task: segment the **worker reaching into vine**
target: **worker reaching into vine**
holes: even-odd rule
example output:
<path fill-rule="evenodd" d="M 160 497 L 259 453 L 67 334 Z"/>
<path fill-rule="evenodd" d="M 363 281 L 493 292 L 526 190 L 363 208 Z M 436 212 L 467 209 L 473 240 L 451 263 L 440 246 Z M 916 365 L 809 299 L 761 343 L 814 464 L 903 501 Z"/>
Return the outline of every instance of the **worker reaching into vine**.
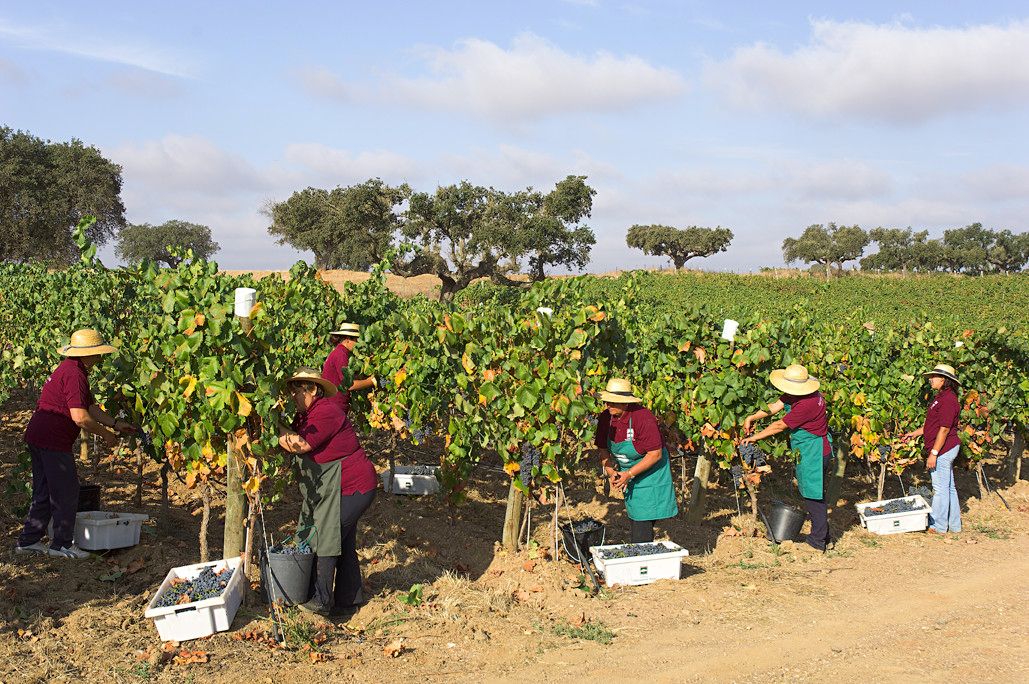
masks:
<path fill-rule="evenodd" d="M 806 540 L 807 545 L 823 553 L 832 540 L 828 524 L 828 508 L 826 493 L 832 462 L 831 436 L 828 431 L 826 403 L 819 390 L 820 384 L 802 365 L 796 364 L 771 371 L 769 380 L 772 385 L 784 394 L 768 405 L 767 410 L 759 410 L 744 419 L 744 434 L 748 436 L 741 440 L 741 444 L 753 443 L 785 431 L 789 431 L 790 447 L 800 453 L 795 468 L 796 479 L 811 523 L 811 530 Z M 783 418 L 775 421 L 759 432 L 750 436 L 754 422 L 779 413 L 785 408 L 786 412 Z"/>
<path fill-rule="evenodd" d="M 380 384 L 375 376 L 358 379 L 353 379 L 345 390 L 340 387 L 344 382 L 344 369 L 347 369 L 355 349 L 359 343 L 361 333 L 359 324 L 346 322 L 341 324 L 337 330 L 331 331 L 329 335 L 333 348 L 324 363 L 321 376 L 341 390 L 332 399 L 342 407 L 345 413 L 349 413 L 350 392 L 377 388 Z"/>

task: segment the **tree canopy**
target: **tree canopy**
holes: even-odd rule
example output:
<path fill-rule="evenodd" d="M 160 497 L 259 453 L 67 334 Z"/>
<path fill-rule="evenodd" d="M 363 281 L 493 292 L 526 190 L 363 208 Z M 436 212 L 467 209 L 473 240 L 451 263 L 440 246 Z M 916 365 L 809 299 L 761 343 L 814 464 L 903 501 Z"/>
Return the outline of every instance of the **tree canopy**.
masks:
<path fill-rule="evenodd" d="M 783 257 L 786 262 L 802 261 L 824 267 L 826 276 L 830 275 L 830 267 L 834 265 L 841 270 L 845 262 L 860 258 L 870 239 L 869 234 L 858 226 L 839 226 L 831 222 L 825 225 L 819 224 L 810 225 L 799 238 L 786 238 L 782 245 Z"/>
<path fill-rule="evenodd" d="M 1029 233 L 1016 234 L 1009 230 L 994 231 L 983 227 L 979 222 L 945 231 L 942 239 L 928 239 L 928 231 L 912 232 L 912 229 L 878 228 L 869 231 L 869 237 L 878 244 L 878 252 L 861 259 L 862 270 L 880 271 L 949 272 L 976 275 L 991 272 L 1019 272 L 1029 263 Z"/>
<path fill-rule="evenodd" d="M 634 225 L 629 230 L 626 237 L 626 242 L 629 247 L 639 249 L 649 255 L 670 257 L 677 271 L 681 269 L 689 259 L 700 257 L 706 257 L 726 250 L 734 237 L 733 233 L 730 229 L 721 227 L 711 228 L 692 226 L 682 229 L 661 225 Z"/>
<path fill-rule="evenodd" d="M 120 230 L 117 237 L 116 254 L 123 260 L 129 263 L 135 263 L 147 259 L 164 264 L 173 268 L 180 263 L 186 250 L 190 250 L 196 258 L 207 260 L 220 249 L 217 242 L 213 241 L 210 228 L 204 225 L 178 220 L 171 220 L 156 226 L 148 224 L 129 224 Z"/>
<path fill-rule="evenodd" d="M 104 245 L 124 223 L 124 206 L 120 197 L 122 181 L 120 166 L 104 158 L 98 150 L 74 138 L 69 142 L 54 142 L 43 140 L 27 132 L 0 127 L 0 261 L 24 261 L 35 258 L 65 264 L 78 258 L 71 231 L 83 216 L 92 215 L 98 220 L 87 230 L 88 237 L 98 245 Z"/>
<path fill-rule="evenodd" d="M 405 185 L 393 187 L 376 178 L 355 185 L 327 190 L 310 187 L 294 193 L 285 201 L 272 204 L 265 211 L 273 222 L 268 229 L 270 234 L 278 236 L 278 244 L 288 244 L 300 250 L 313 251 L 317 268 L 365 270 L 382 259 L 401 225 L 398 209 L 410 196 L 410 188 Z"/>

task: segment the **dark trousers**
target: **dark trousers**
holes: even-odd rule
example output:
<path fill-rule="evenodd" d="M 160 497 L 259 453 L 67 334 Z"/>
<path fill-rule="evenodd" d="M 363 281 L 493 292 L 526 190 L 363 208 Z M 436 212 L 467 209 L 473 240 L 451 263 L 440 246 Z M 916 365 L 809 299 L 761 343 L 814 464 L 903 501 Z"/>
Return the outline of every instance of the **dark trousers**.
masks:
<path fill-rule="evenodd" d="M 631 543 L 649 543 L 654 541 L 654 525 L 656 521 L 644 521 L 630 520 L 630 537 Z"/>
<path fill-rule="evenodd" d="M 828 524 L 827 490 L 831 475 L 832 465 L 832 456 L 823 455 L 823 478 L 822 497 L 818 499 L 804 498 L 804 503 L 808 516 L 811 520 L 811 531 L 806 539 L 807 543 L 823 552 L 831 541 L 831 536 Z"/>
<path fill-rule="evenodd" d="M 72 546 L 79 493 L 79 484 L 75 461 L 71 453 L 48 450 L 29 445 L 32 470 L 32 502 L 18 541 L 18 546 L 28 546 L 37 542 L 46 534 L 48 525 L 53 519 L 53 531 L 50 548 L 58 549 Z"/>
<path fill-rule="evenodd" d="M 361 573 L 356 548 L 357 523 L 375 499 L 376 489 L 367 492 L 341 496 L 340 509 L 341 535 L 341 556 L 318 556 L 313 574 L 314 598 L 325 607 L 340 609 L 360 604 L 365 601 Z"/>

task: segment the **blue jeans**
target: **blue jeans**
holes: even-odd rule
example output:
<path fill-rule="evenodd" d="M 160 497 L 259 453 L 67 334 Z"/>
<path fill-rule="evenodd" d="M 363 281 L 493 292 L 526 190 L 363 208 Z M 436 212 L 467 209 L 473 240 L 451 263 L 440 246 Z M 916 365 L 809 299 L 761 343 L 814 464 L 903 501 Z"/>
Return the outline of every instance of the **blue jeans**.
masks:
<path fill-rule="evenodd" d="M 27 445 L 31 455 L 32 473 L 32 502 L 18 541 L 18 546 L 28 546 L 40 541 L 46 532 L 49 523 L 53 520 L 53 533 L 51 539 L 51 548 L 58 549 L 72 546 L 80 487 L 74 458 L 70 452 L 60 452 Z"/>
<path fill-rule="evenodd" d="M 930 471 L 933 488 L 933 496 L 929 521 L 936 531 L 941 533 L 961 531 L 960 505 L 954 481 L 953 466 L 961 447 L 957 446 L 946 452 L 938 455 L 935 468 Z"/>

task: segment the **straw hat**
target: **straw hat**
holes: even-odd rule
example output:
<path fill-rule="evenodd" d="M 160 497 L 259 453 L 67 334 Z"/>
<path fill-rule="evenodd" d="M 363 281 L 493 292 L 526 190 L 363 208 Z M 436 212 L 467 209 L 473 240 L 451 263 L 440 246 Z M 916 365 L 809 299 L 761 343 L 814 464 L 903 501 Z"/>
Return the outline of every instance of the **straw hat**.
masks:
<path fill-rule="evenodd" d="M 923 374 L 926 376 L 931 376 L 936 375 L 951 379 L 956 383 L 960 384 L 956 374 L 955 370 L 952 366 L 945 364 L 937 364 L 932 371 Z"/>
<path fill-rule="evenodd" d="M 803 396 L 819 390 L 820 384 L 816 378 L 810 376 L 805 366 L 797 364 L 793 364 L 784 369 L 773 370 L 770 375 L 770 381 L 773 386 L 787 394 L 794 396 Z"/>
<path fill-rule="evenodd" d="M 345 322 L 340 324 L 338 329 L 330 332 L 329 335 L 337 335 L 351 337 L 360 337 L 360 325 L 355 323 L 349 323 Z"/>
<path fill-rule="evenodd" d="M 321 386 L 326 397 L 334 396 L 338 391 L 336 386 L 321 376 L 320 372 L 315 369 L 308 367 L 300 367 L 295 372 L 287 381 L 287 385 L 294 382 L 299 381 L 311 382 Z"/>
<path fill-rule="evenodd" d="M 116 348 L 106 343 L 98 331 L 91 329 L 82 329 L 74 332 L 71 336 L 69 344 L 59 348 L 57 353 L 69 357 L 84 357 L 96 355 L 109 354 L 115 352 Z"/>
<path fill-rule="evenodd" d="M 601 392 L 600 398 L 603 402 L 614 403 L 623 403 L 627 404 L 638 403 L 642 400 L 635 396 L 632 385 L 628 380 L 620 378 L 612 378 L 607 383 L 605 390 Z"/>

